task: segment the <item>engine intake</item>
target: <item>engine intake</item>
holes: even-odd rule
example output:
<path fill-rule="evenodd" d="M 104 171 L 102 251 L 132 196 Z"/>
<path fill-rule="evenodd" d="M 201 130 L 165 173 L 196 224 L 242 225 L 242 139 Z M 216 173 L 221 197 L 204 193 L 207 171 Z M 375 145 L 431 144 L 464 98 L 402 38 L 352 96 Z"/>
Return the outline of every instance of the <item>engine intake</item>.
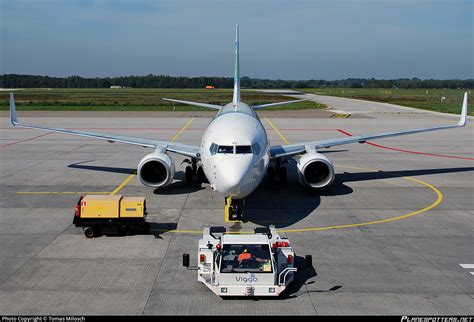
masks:
<path fill-rule="evenodd" d="M 335 175 L 334 167 L 331 161 L 325 156 L 319 153 L 307 153 L 300 158 L 297 165 L 298 173 L 301 183 L 305 185 L 309 186 L 313 188 L 322 188 L 327 186 L 333 182 Z"/>
<path fill-rule="evenodd" d="M 154 187 L 163 187 L 170 184 L 174 180 L 175 168 L 174 163 L 170 157 L 167 154 L 156 151 L 152 153 L 145 156 L 139 163 L 137 171 L 137 175 L 141 183 L 147 186 Z"/>

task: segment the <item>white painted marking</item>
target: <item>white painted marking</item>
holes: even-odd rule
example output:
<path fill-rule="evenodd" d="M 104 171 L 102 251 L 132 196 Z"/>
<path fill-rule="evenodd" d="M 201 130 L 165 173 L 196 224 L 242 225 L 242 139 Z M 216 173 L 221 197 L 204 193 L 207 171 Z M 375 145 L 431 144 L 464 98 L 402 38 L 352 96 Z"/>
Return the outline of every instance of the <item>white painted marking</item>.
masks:
<path fill-rule="evenodd" d="M 460 264 L 461 267 L 467 269 L 474 269 L 474 264 Z"/>
<path fill-rule="evenodd" d="M 474 276 L 474 272 L 470 272 L 472 276 L 473 274 Z"/>

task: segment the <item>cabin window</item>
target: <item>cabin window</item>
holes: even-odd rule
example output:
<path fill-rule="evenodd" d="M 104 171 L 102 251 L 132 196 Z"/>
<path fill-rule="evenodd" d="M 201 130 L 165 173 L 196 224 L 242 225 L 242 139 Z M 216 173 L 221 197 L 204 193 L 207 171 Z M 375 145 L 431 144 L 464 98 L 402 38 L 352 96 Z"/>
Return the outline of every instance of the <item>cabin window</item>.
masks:
<path fill-rule="evenodd" d="M 244 145 L 240 146 L 236 146 L 236 153 L 239 154 L 250 154 L 252 153 L 252 149 L 250 145 Z"/>
<path fill-rule="evenodd" d="M 218 149 L 218 153 L 233 154 L 234 152 L 233 146 L 219 146 Z"/>
<path fill-rule="evenodd" d="M 211 155 L 212 155 L 216 154 L 218 149 L 218 145 L 214 143 L 212 143 L 210 147 L 210 151 Z"/>

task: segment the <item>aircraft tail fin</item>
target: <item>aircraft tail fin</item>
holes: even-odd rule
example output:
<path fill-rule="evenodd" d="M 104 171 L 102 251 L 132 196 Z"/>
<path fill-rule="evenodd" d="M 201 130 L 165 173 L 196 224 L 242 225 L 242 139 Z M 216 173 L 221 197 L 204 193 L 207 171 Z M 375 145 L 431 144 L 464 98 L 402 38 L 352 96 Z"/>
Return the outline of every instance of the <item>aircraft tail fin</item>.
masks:
<path fill-rule="evenodd" d="M 14 95 L 11 91 L 10 96 L 10 121 L 13 126 L 15 126 L 18 124 L 16 112 L 16 108 L 14 99 Z"/>
<path fill-rule="evenodd" d="M 239 26 L 237 23 L 236 28 L 235 50 L 234 76 L 234 83 L 233 100 L 233 104 L 235 105 L 240 102 L 240 77 L 239 56 Z"/>

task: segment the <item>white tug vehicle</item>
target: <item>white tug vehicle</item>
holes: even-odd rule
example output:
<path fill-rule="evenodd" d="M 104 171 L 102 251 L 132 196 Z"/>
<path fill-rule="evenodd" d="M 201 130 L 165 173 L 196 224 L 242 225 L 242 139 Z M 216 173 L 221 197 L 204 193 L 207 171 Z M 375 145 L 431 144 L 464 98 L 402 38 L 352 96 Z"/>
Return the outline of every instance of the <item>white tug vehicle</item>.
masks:
<path fill-rule="evenodd" d="M 211 227 L 204 228 L 202 237 L 199 241 L 198 252 L 198 280 L 204 284 L 218 296 L 279 296 L 294 279 L 297 269 L 295 265 L 295 253 L 288 239 L 280 237 L 274 226 L 267 228 L 255 228 L 254 233 L 239 233 L 227 231 L 225 227 Z M 183 265 L 189 268 L 189 254 L 183 254 Z M 305 256 L 306 265 L 311 266 L 311 256 Z"/>

